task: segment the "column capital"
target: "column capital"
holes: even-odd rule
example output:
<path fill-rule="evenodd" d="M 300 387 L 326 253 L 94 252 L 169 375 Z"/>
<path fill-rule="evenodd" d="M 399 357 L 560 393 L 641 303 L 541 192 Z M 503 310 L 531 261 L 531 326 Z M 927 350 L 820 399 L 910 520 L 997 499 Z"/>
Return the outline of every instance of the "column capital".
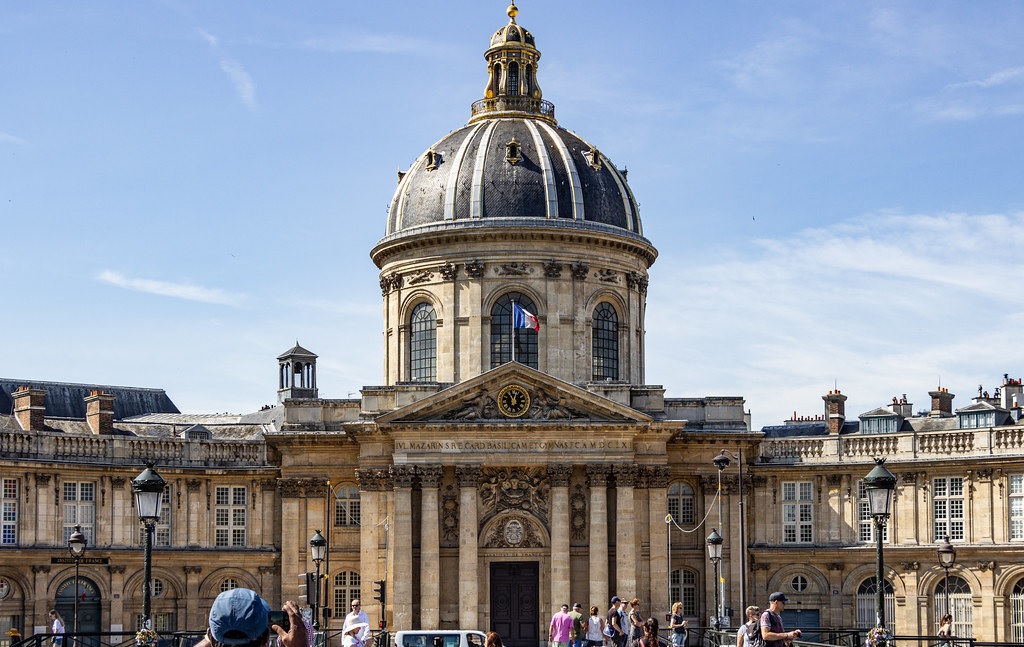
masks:
<path fill-rule="evenodd" d="M 356 473 L 359 483 L 359 489 L 366 492 L 377 491 L 385 491 L 393 488 L 392 483 L 392 478 L 387 468 L 376 468 L 372 469 L 357 469 Z"/>
<path fill-rule="evenodd" d="M 613 469 L 615 475 L 617 487 L 633 487 L 637 480 L 638 470 L 637 465 L 629 464 L 627 465 L 615 465 Z"/>
<path fill-rule="evenodd" d="M 126 569 L 126 565 L 122 564 L 118 565 L 107 565 L 107 570 L 112 574 L 121 574 L 125 573 Z"/>
<path fill-rule="evenodd" d="M 481 466 L 457 466 L 456 469 L 457 480 L 461 488 L 475 488 L 479 486 L 481 475 Z"/>
<path fill-rule="evenodd" d="M 667 465 L 652 465 L 650 466 L 643 466 L 641 479 L 642 487 L 655 488 L 667 488 L 669 480 L 669 469 Z"/>
<path fill-rule="evenodd" d="M 572 465 L 557 464 L 559 465 L 548 465 L 547 470 L 551 483 L 552 487 L 568 487 L 573 470 Z"/>
<path fill-rule="evenodd" d="M 612 470 L 610 465 L 604 464 L 588 464 L 586 467 L 589 485 L 593 487 L 597 486 L 606 487 Z"/>
<path fill-rule="evenodd" d="M 291 497 L 320 498 L 326 496 L 327 490 L 326 479 L 320 478 L 281 478 L 277 480 L 277 486 L 283 497 Z"/>
<path fill-rule="evenodd" d="M 193 574 L 200 574 L 202 571 L 202 566 L 188 565 L 182 567 L 184 572 L 186 575 Z"/>
<path fill-rule="evenodd" d="M 391 465 L 390 473 L 394 489 L 411 489 L 416 475 L 416 466 L 408 464 Z"/>
<path fill-rule="evenodd" d="M 417 472 L 420 477 L 421 488 L 437 488 L 443 475 L 443 467 L 440 465 L 433 465 L 429 466 L 417 466 Z"/>

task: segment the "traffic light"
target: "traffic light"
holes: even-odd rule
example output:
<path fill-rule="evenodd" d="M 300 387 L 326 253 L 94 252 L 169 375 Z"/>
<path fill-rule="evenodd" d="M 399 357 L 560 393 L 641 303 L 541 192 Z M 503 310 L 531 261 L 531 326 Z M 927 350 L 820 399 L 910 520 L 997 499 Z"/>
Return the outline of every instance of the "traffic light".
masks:
<path fill-rule="evenodd" d="M 298 590 L 298 606 L 303 607 L 308 606 L 312 607 L 317 605 L 318 583 L 316 579 L 316 574 L 311 572 L 298 574 L 299 581 Z"/>
<path fill-rule="evenodd" d="M 386 605 L 386 580 L 377 580 L 373 582 L 374 601 L 375 600 L 379 601 L 382 606 Z"/>

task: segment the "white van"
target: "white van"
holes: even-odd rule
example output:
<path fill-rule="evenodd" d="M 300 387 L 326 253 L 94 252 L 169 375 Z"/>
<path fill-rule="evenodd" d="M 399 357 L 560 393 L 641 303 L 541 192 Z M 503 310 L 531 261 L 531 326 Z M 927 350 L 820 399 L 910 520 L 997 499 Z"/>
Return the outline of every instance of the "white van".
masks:
<path fill-rule="evenodd" d="M 411 630 L 409 631 L 399 631 L 395 633 L 394 638 L 395 647 L 484 647 L 486 638 L 484 632 L 469 630 Z"/>

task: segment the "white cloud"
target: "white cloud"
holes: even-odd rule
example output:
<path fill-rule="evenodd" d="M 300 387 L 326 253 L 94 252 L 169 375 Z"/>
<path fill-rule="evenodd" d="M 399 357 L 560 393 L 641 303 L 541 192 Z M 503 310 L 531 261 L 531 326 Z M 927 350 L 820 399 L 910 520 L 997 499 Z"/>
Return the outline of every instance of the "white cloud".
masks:
<path fill-rule="evenodd" d="M 742 256 L 720 250 L 704 264 L 692 258 L 653 273 L 648 312 L 648 378 L 668 385 L 671 395 L 744 395 L 754 415 L 755 427 L 781 423 L 794 412 L 810 415 L 822 413 L 821 395 L 836 385 L 851 398 L 846 411 L 850 417 L 890 402 L 892 396 L 909 393 L 920 409 L 927 406 L 927 390 L 936 388 L 939 378 L 967 401 L 980 381 L 991 390 L 1002 373 L 1024 365 L 1024 346 L 1015 342 L 1024 313 L 1013 275 L 1013 251 L 1024 244 L 1024 213 L 986 215 L 952 214 L 897 215 L 880 212 L 834 226 L 802 231 L 790 238 L 760 241 L 751 252 Z"/>
<path fill-rule="evenodd" d="M 947 89 L 956 90 L 966 88 L 981 88 L 985 89 L 1002 86 L 1017 80 L 1024 80 L 1024 67 L 1017 67 L 1000 70 L 983 79 L 963 82 L 952 84 Z"/>
<path fill-rule="evenodd" d="M 230 293 L 219 289 L 184 283 L 175 283 L 150 279 L 132 278 L 110 270 L 105 270 L 96 275 L 99 281 L 122 288 L 161 296 L 165 296 L 187 300 L 231 306 L 237 306 L 244 300 L 243 296 Z"/>
<path fill-rule="evenodd" d="M 248 109 L 252 110 L 256 109 L 256 84 L 252 78 L 239 61 L 228 55 L 220 45 L 219 39 L 215 35 L 198 28 L 199 33 L 211 48 L 214 54 L 218 57 L 221 70 L 226 73 L 234 86 L 242 102 Z"/>
<path fill-rule="evenodd" d="M 17 144 L 23 144 L 24 142 L 21 138 L 2 131 L 0 131 L 0 142 L 3 142 Z"/>

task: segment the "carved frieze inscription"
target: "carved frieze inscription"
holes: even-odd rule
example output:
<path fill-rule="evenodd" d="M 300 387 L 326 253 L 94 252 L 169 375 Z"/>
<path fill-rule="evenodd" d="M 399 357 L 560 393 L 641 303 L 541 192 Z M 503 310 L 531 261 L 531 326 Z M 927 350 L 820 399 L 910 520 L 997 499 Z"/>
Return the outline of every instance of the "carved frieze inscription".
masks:
<path fill-rule="evenodd" d="M 510 452 L 571 451 L 591 451 L 597 453 L 612 450 L 630 450 L 632 446 L 628 440 L 594 438 L 590 439 L 579 438 L 551 439 L 491 439 L 482 438 L 467 440 L 395 440 L 395 451 L 408 453 L 417 452 L 429 453 L 438 452 L 452 453 L 459 452 L 480 452 L 485 453 L 497 451 Z"/>

